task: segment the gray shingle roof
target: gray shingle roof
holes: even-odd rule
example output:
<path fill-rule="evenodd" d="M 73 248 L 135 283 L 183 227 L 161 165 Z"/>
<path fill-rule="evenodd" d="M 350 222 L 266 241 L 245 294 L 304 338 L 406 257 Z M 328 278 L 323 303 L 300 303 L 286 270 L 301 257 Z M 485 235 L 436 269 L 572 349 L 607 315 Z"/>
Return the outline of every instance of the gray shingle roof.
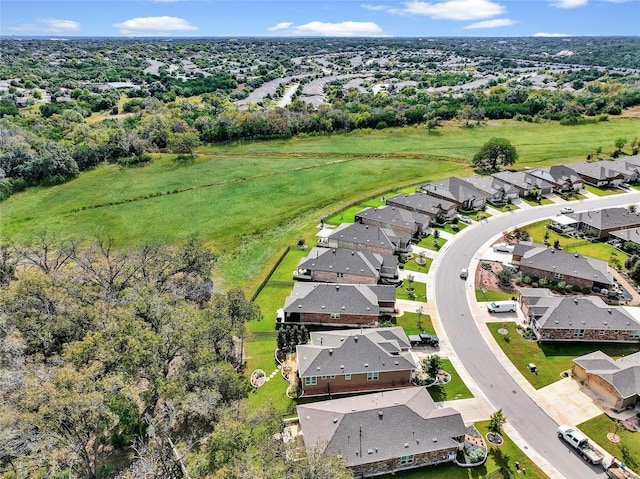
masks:
<path fill-rule="evenodd" d="M 640 244 L 640 227 L 631 228 L 611 231 L 610 230 L 609 235 L 619 239 L 626 242 L 627 241 L 636 242 L 634 243 Z"/>
<path fill-rule="evenodd" d="M 615 179 L 621 176 L 621 172 L 609 161 L 599 161 L 597 162 L 583 162 L 572 164 L 572 169 L 581 175 L 596 179 L 602 181 Z"/>
<path fill-rule="evenodd" d="M 593 227 L 602 230 L 607 230 L 613 228 L 620 228 L 628 226 L 640 226 L 640 212 L 630 212 L 628 208 L 619 207 L 575 213 L 567 215 L 585 225 Z"/>
<path fill-rule="evenodd" d="M 606 262 L 592 258 L 590 258 L 544 246 L 535 246 L 520 244 L 514 248 L 514 256 L 523 256 L 520 261 L 513 261 L 513 265 L 535 268 L 540 270 L 588 280 L 603 284 L 609 285 L 613 284 L 613 277 L 608 271 L 608 266 Z"/>
<path fill-rule="evenodd" d="M 601 351 L 597 351 L 574 359 L 574 362 L 584 368 L 587 372 L 599 376 L 613 386 L 618 392 L 622 398 L 628 398 L 636 395 L 640 395 L 640 352 L 635 353 L 619 359 L 614 360 Z"/>
<path fill-rule="evenodd" d="M 505 182 L 494 176 L 479 176 L 475 175 L 465 179 L 466 181 L 490 195 L 493 196 L 499 193 L 504 193 L 504 195 L 508 195 L 516 193 L 519 191 L 516 187 L 509 183 Z"/>
<path fill-rule="evenodd" d="M 434 216 L 441 212 L 443 210 L 448 211 L 455 207 L 455 203 L 449 201 L 434 197 L 425 193 L 414 193 L 412 194 L 399 194 L 386 199 L 387 203 L 391 205 L 398 205 L 399 207 L 411 210 L 423 211 Z"/>
<path fill-rule="evenodd" d="M 311 344 L 297 345 L 298 372 L 300 377 L 324 375 L 357 374 L 376 371 L 380 372 L 389 371 L 403 371 L 416 369 L 416 365 L 408 351 L 409 342 L 401 326 L 391 328 L 380 328 L 361 330 L 347 330 L 311 332 Z"/>
<path fill-rule="evenodd" d="M 506 183 L 508 183 L 525 190 L 529 190 L 533 188 L 551 188 L 552 185 L 543 179 L 535 177 L 524 171 L 513 172 L 507 171 L 503 171 L 492 174 L 492 176 Z"/>
<path fill-rule="evenodd" d="M 477 198 L 487 198 L 489 195 L 484 191 L 480 189 L 463 179 L 456 177 L 451 177 L 438 181 L 429 183 L 421 186 L 421 189 L 426 192 L 436 194 L 455 202 L 462 203 L 474 197 Z"/>
<path fill-rule="evenodd" d="M 395 288 L 391 286 L 376 286 L 370 285 L 303 282 L 296 282 L 289 297 L 285 301 L 284 311 L 290 313 L 296 312 L 313 313 L 328 313 L 357 314 L 378 316 L 380 311 L 379 301 L 395 300 Z"/>
<path fill-rule="evenodd" d="M 421 225 L 425 225 L 429 223 L 429 219 L 426 215 L 416 212 L 410 211 L 406 209 L 393 206 L 385 206 L 377 208 L 371 207 L 362 210 L 355 214 L 355 218 L 364 218 L 383 223 L 389 224 L 392 226 L 401 226 L 407 228 L 414 228 L 416 224 Z"/>
<path fill-rule="evenodd" d="M 297 267 L 299 269 L 306 269 L 316 271 L 324 271 L 340 273 L 348 273 L 362 276 L 373 277 L 378 277 L 383 263 L 383 259 L 382 255 L 371 253 L 366 254 L 361 252 L 338 249 L 313 247 L 305 258 L 301 259 Z"/>
<path fill-rule="evenodd" d="M 425 388 L 419 387 L 301 405 L 297 407 L 298 415 L 306 447 L 324 447 L 324 452 L 340 454 L 346 461 L 347 466 L 354 466 L 454 447 L 459 444 L 453 438 L 463 436 L 466 430 L 460 413 L 451 408 L 438 409 Z"/>
<path fill-rule="evenodd" d="M 391 250 L 395 250 L 400 240 L 400 235 L 392 230 L 375 226 L 365 225 L 357 223 L 353 224 L 343 223 L 336 228 L 328 237 L 331 240 L 350 242 L 356 244 L 360 244 L 384 248 Z"/>

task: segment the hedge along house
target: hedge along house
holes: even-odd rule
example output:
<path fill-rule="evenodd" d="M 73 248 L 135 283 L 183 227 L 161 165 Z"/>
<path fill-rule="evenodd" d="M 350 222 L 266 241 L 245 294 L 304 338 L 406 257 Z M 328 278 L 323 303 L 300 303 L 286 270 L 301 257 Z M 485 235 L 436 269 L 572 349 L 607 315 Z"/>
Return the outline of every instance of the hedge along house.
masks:
<path fill-rule="evenodd" d="M 394 286 L 378 285 L 341 284 L 302 282 L 295 282 L 291 294 L 285 301 L 284 308 L 278 311 L 277 322 L 281 324 L 311 324 L 325 326 L 343 325 L 347 326 L 363 326 L 372 327 L 377 326 L 383 317 L 395 315 L 396 290 Z"/>
<path fill-rule="evenodd" d="M 462 445 L 466 429 L 461 414 L 452 408 L 438 408 L 424 387 L 416 387 L 301 405 L 297 407 L 299 422 L 305 446 L 318 448 L 325 453 L 336 454 L 344 460 L 356 478 L 393 473 L 404 470 L 454 461 L 458 450 Z"/>
<path fill-rule="evenodd" d="M 359 284 L 376 284 L 382 280 L 396 281 L 399 275 L 397 257 L 390 255 L 382 255 L 374 253 L 331 248 L 321 248 L 313 247 L 305 258 L 301 259 L 293 275 L 294 280 L 304 281 Z"/>
<path fill-rule="evenodd" d="M 611 288 L 614 283 L 612 274 L 608 270 L 607 262 L 595 259 L 532 243 L 523 242 L 515 245 L 512 258 L 512 264 L 517 267 L 523 276 L 529 276 L 546 279 L 550 282 L 556 281 L 591 289 L 595 287 L 604 288 Z"/>
<path fill-rule="evenodd" d="M 427 216 L 430 220 L 438 223 L 442 223 L 456 216 L 457 207 L 456 203 L 429 195 L 423 192 L 410 194 L 399 194 L 386 199 L 386 204 L 391 206 L 418 213 Z"/>
<path fill-rule="evenodd" d="M 604 399 L 607 404 L 617 411 L 633 407 L 638 403 L 640 396 L 640 352 L 615 360 L 601 351 L 596 351 L 574 359 L 573 372 L 574 376 Z"/>
<path fill-rule="evenodd" d="M 619 307 L 607 305 L 600 297 L 592 296 L 570 296 L 556 295 L 546 288 L 521 288 L 519 300 L 524 313 L 528 318 L 532 328 L 541 342 L 558 341 L 608 342 L 623 343 L 640 343 L 640 313 L 636 307 Z"/>
<path fill-rule="evenodd" d="M 346 330 L 311 332 L 310 344 L 297 345 L 298 374 L 302 388 L 302 396 L 328 395 L 393 389 L 413 386 L 412 381 L 416 365 L 409 350 L 410 346 L 407 336 L 401 327 L 359 330 Z"/>
<path fill-rule="evenodd" d="M 406 253 L 411 251 L 411 235 L 395 231 L 390 229 L 356 223 L 355 224 L 343 223 L 331 232 L 326 238 L 326 246 L 330 248 L 335 248 L 369 252 L 387 255 L 399 254 Z"/>
<path fill-rule="evenodd" d="M 412 237 L 418 237 L 426 234 L 430 231 L 429 226 L 430 218 L 424 214 L 393 206 L 384 206 L 379 208 L 370 207 L 362 210 L 355 214 L 355 222 L 357 223 L 391 229 L 396 232 L 410 235 Z"/>

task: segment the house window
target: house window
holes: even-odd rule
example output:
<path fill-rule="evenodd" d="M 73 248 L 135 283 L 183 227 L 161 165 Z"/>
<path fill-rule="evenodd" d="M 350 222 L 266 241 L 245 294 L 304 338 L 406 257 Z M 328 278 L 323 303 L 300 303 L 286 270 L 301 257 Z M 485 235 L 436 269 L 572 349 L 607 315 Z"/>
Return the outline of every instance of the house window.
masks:
<path fill-rule="evenodd" d="M 351 380 L 351 374 L 345 374 L 345 380 Z"/>
<path fill-rule="evenodd" d="M 336 376 L 334 375 L 330 375 L 330 379 L 335 379 Z"/>
<path fill-rule="evenodd" d="M 368 372 L 367 375 L 367 380 L 369 381 L 373 381 L 378 380 L 379 372 Z"/>
<path fill-rule="evenodd" d="M 584 329 L 574 329 L 574 332 L 573 337 L 580 338 L 584 337 L 585 331 Z"/>
<path fill-rule="evenodd" d="M 604 336 L 606 331 L 604 330 L 600 330 L 599 333 L 600 336 Z"/>
<path fill-rule="evenodd" d="M 414 460 L 414 455 L 409 455 L 407 456 L 402 456 L 400 460 L 400 464 L 403 465 L 409 465 L 413 464 Z"/>
<path fill-rule="evenodd" d="M 330 316 L 331 319 L 339 319 L 340 317 L 340 313 L 331 313 Z"/>
<path fill-rule="evenodd" d="M 305 385 L 308 386 L 313 385 L 317 385 L 317 377 L 305 377 Z"/>
<path fill-rule="evenodd" d="M 337 272 L 336 274 L 338 278 L 342 278 L 344 277 L 344 273 L 340 272 Z"/>
<path fill-rule="evenodd" d="M 323 375 L 320 377 L 324 380 L 326 380 L 327 376 L 325 375 Z"/>
<path fill-rule="evenodd" d="M 623 330 L 622 329 L 621 334 L 625 335 L 629 334 L 629 330 Z"/>
<path fill-rule="evenodd" d="M 635 339 L 636 339 L 640 338 L 640 330 L 632 330 L 630 334 L 630 338 Z"/>
<path fill-rule="evenodd" d="M 559 273 L 554 273 L 554 278 L 557 279 L 563 279 L 563 274 Z"/>

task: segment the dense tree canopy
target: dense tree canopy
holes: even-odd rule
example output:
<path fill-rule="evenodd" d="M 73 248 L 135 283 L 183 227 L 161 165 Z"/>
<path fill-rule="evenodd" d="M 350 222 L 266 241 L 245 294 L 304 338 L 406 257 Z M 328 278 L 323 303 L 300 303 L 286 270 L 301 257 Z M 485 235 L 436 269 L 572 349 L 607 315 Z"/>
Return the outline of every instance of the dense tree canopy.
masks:
<path fill-rule="evenodd" d="M 517 150 L 507 139 L 494 137 L 488 140 L 474 156 L 472 162 L 478 168 L 487 171 L 497 171 L 500 166 L 507 166 L 515 164 L 518 158 Z"/>

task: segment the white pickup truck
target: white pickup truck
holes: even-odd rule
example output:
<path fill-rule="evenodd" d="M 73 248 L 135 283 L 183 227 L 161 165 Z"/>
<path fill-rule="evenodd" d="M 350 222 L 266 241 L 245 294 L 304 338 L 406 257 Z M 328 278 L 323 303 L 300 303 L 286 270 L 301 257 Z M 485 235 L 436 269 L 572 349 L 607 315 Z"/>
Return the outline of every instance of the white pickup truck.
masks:
<path fill-rule="evenodd" d="M 604 458 L 603 453 L 592 446 L 589 442 L 588 438 L 580 431 L 567 425 L 560 425 L 557 430 L 558 436 L 559 438 L 563 439 L 574 448 L 575 448 L 583 459 L 594 464 L 601 464 Z"/>

